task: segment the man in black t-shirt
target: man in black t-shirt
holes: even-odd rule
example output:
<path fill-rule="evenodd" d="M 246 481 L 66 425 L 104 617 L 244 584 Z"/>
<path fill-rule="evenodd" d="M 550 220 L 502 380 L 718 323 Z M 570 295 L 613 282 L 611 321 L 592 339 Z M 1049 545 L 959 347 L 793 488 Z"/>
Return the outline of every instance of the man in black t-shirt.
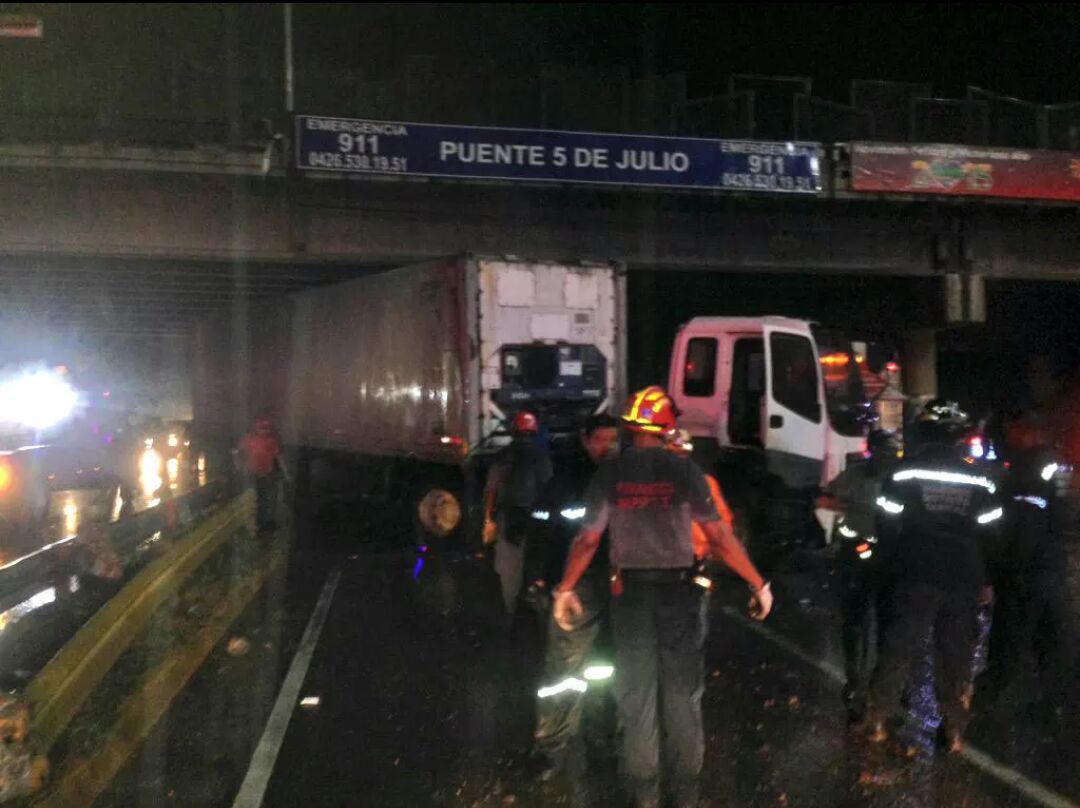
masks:
<path fill-rule="evenodd" d="M 577 588 L 583 611 L 568 630 L 561 626 L 544 610 L 547 626 L 543 676 L 538 692 L 536 746 L 545 763 L 542 780 L 561 779 L 571 805 L 589 806 L 588 785 L 585 779 L 585 752 L 581 734 L 585 691 L 608 681 L 614 673 L 610 656 L 602 656 L 594 646 L 607 619 L 609 599 L 607 553 L 598 553 Z M 536 604 L 547 602 L 550 589 L 561 578 L 570 546 L 585 518 L 585 492 L 601 461 L 617 449 L 617 420 L 605 414 L 587 418 L 581 435 L 581 454 L 561 459 L 533 512 L 534 528 L 529 537 L 526 556 L 526 579 L 529 583 L 529 596 Z"/>
<path fill-rule="evenodd" d="M 498 453 L 488 475 L 484 497 L 485 511 L 484 542 L 495 544 L 494 567 L 499 578 L 508 625 L 513 620 L 522 586 L 527 536 L 531 528 L 533 508 L 553 472 L 550 456 L 537 444 L 538 420 L 532 412 L 519 411 L 512 420 L 513 441 Z"/>

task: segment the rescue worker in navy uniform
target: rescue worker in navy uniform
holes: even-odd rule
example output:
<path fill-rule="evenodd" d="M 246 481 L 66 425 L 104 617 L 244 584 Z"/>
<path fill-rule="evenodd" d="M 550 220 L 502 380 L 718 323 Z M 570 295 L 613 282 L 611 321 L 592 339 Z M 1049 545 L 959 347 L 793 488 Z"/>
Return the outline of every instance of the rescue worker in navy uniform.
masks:
<path fill-rule="evenodd" d="M 511 420 L 512 442 L 497 454 L 487 478 L 484 497 L 485 507 L 484 542 L 495 545 L 494 568 L 499 577 L 507 625 L 512 624 L 523 583 L 524 559 L 528 534 L 531 528 L 533 508 L 552 475 L 552 464 L 548 452 L 539 446 L 537 439 L 539 423 L 535 414 L 520 410 Z"/>
<path fill-rule="evenodd" d="M 664 439 L 676 426 L 673 402 L 661 388 L 653 386 L 632 396 L 622 417 L 633 438 L 633 445 L 602 463 L 587 492 L 585 525 L 573 544 L 562 581 L 555 590 L 554 617 L 561 627 L 571 628 L 584 610 L 577 588 L 600 545 L 604 530 L 609 531 L 611 564 L 619 570 L 619 585 L 613 588 L 612 612 L 615 649 L 615 691 L 621 734 L 622 772 L 637 808 L 660 806 L 661 759 L 676 807 L 687 808 L 698 805 L 698 784 L 704 752 L 701 700 L 704 689 L 704 643 L 707 632 L 707 590 L 696 573 L 691 525 L 693 519 L 704 525 L 714 556 L 730 567 L 751 586 L 750 614 L 764 620 L 773 605 L 770 589 L 728 527 L 720 519 L 701 470 L 690 459 L 665 450 Z"/>
<path fill-rule="evenodd" d="M 596 682 L 611 678 L 610 657 L 597 656 L 593 651 L 607 614 L 609 599 L 609 570 L 606 548 L 602 547 L 577 585 L 582 611 L 569 630 L 562 628 L 546 608 L 541 611 L 547 622 L 544 670 L 538 697 L 538 719 L 535 735 L 536 747 L 545 765 L 541 780 L 561 778 L 573 805 L 589 805 L 588 788 L 584 777 L 586 757 L 581 735 L 585 690 Z M 607 414 L 588 417 L 581 432 L 581 453 L 556 464 L 556 471 L 534 509 L 534 529 L 530 536 L 526 556 L 526 578 L 530 581 L 528 601 L 549 605 L 551 587 L 560 580 L 571 545 L 585 516 L 585 492 L 600 462 L 618 448 L 617 420 Z"/>
<path fill-rule="evenodd" d="M 1000 695 L 1015 678 L 1025 653 L 1033 651 L 1041 685 L 1041 698 L 1032 705 L 1036 717 L 1055 730 L 1060 729 L 1076 656 L 1074 640 L 1075 628 L 1068 583 L 1065 538 L 1066 508 L 1057 486 L 1065 470 L 1041 430 L 1016 430 L 1011 430 L 1005 447 L 1010 466 L 1006 488 L 1005 551 L 995 589 L 996 600 L 987 672 L 979 679 L 979 689 L 992 699 Z"/>
<path fill-rule="evenodd" d="M 883 541 L 877 530 L 877 501 L 886 478 L 897 463 L 899 445 L 891 433 L 875 429 L 868 437 L 866 460 L 851 464 L 827 486 L 817 506 L 841 512 L 834 529 L 840 582 L 841 636 L 845 662 L 845 683 L 842 695 L 852 721 L 862 719 L 865 709 L 871 641 L 871 628 L 875 629 L 877 652 L 881 651 L 885 632 L 892 619 L 895 573 L 891 553 L 891 542 Z"/>
<path fill-rule="evenodd" d="M 931 629 L 934 637 L 935 685 L 942 717 L 941 738 L 949 752 L 960 752 L 970 706 L 972 666 L 978 631 L 978 610 L 987 595 L 987 562 L 995 557 L 998 534 L 1003 515 L 1000 480 L 995 466 L 966 456 L 965 438 L 970 427 L 966 415 L 953 404 L 934 400 L 927 407 L 917 425 L 918 445 L 914 454 L 899 464 L 886 480 L 879 500 L 879 533 L 895 536 L 897 580 L 896 615 L 888 632 L 872 681 L 867 719 L 872 741 L 886 740 L 885 721 L 898 706 L 913 663 Z"/>

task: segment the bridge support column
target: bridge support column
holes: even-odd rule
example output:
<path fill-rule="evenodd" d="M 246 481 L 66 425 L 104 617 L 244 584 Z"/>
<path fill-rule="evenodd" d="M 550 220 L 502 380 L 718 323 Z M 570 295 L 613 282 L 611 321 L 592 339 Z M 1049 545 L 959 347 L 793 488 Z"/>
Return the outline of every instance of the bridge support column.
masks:
<path fill-rule="evenodd" d="M 908 332 L 905 336 L 902 349 L 903 375 L 904 392 L 911 397 L 934 397 L 938 394 L 936 329 L 932 328 L 921 328 Z"/>

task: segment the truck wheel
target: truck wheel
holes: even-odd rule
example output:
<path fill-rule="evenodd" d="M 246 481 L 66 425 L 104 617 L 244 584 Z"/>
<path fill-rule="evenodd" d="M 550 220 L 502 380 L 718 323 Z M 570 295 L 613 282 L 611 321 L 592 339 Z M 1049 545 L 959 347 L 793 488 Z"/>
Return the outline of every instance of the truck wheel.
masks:
<path fill-rule="evenodd" d="M 427 539 L 443 539 L 454 534 L 462 521 L 463 509 L 460 499 L 454 492 L 444 488 L 434 486 L 421 491 L 414 499 L 414 520 L 418 542 L 426 543 Z"/>

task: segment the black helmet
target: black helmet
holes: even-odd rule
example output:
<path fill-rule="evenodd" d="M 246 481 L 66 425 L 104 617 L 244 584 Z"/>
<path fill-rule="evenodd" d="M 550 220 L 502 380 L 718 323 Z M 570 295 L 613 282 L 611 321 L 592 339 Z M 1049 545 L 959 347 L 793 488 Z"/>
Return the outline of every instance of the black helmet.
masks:
<path fill-rule="evenodd" d="M 928 401 L 917 419 L 917 433 L 920 444 L 953 444 L 963 439 L 971 429 L 971 422 L 967 413 L 960 409 L 956 402 L 936 398 Z"/>
<path fill-rule="evenodd" d="M 872 456 L 880 456 L 884 458 L 894 458 L 898 456 L 901 447 L 897 437 L 891 432 L 886 430 L 876 429 L 870 432 L 867 438 L 867 448 Z"/>

